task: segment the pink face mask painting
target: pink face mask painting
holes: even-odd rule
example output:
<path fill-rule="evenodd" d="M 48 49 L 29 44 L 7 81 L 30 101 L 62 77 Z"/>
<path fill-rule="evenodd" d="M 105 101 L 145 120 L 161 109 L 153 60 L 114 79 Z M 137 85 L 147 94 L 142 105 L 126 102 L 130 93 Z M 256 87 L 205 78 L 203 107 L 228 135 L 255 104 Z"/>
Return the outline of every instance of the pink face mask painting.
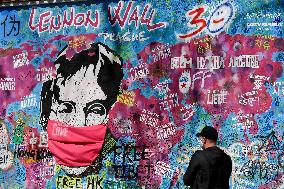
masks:
<path fill-rule="evenodd" d="M 49 120 L 47 126 L 48 139 L 48 143 L 49 149 L 54 156 L 57 162 L 62 165 L 73 167 L 90 166 L 94 160 L 98 157 L 99 153 L 102 148 L 107 128 L 106 124 L 99 124 L 99 125 L 76 127 L 72 125 L 68 125 L 59 121 Z"/>

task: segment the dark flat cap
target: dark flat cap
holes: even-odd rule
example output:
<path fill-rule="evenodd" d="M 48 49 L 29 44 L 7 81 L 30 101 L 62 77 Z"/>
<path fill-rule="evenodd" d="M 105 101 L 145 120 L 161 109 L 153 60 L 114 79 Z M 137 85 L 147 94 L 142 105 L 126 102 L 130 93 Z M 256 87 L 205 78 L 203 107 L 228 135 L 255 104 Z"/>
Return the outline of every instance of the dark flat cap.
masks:
<path fill-rule="evenodd" d="M 197 137 L 201 137 L 200 136 L 207 138 L 206 139 L 214 140 L 212 141 L 217 141 L 218 137 L 218 133 L 216 129 L 212 127 L 208 126 L 207 126 L 203 128 L 201 132 L 196 134 Z"/>

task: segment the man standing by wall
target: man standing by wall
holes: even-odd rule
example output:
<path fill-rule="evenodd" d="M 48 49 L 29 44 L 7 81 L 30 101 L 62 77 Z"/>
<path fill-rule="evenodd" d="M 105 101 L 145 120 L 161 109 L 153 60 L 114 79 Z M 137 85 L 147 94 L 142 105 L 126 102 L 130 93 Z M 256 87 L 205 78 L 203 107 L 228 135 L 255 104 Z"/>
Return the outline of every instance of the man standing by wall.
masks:
<path fill-rule="evenodd" d="M 217 130 L 212 127 L 207 126 L 202 129 L 202 131 L 196 135 L 199 139 L 202 144 L 203 151 L 202 149 L 194 153 L 192 157 L 183 179 L 184 179 L 184 184 L 191 187 L 191 189 L 229 189 L 229 180 L 232 170 L 232 162 L 230 157 L 222 150 L 216 146 L 216 143 L 218 138 L 218 134 Z"/>

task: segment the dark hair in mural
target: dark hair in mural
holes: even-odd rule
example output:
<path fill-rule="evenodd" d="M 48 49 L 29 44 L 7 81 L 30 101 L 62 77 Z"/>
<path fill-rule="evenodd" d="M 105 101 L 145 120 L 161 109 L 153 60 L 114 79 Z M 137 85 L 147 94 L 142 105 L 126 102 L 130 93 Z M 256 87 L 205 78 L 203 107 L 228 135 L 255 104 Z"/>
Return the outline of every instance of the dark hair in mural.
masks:
<path fill-rule="evenodd" d="M 57 78 L 59 75 L 64 78 L 64 83 L 77 72 L 84 67 L 88 67 L 91 65 L 97 66 L 99 59 L 100 55 L 103 61 L 103 65 L 100 69 L 98 76 L 98 84 L 102 89 L 105 94 L 107 94 L 107 99 L 103 103 L 106 109 L 107 114 L 116 100 L 118 94 L 121 81 L 123 76 L 122 67 L 122 59 L 112 50 L 107 46 L 101 43 L 96 43 L 91 45 L 91 48 L 82 51 L 74 55 L 71 60 L 66 59 L 66 55 L 62 55 L 55 61 L 55 65 L 57 69 L 57 75 L 55 79 L 44 82 L 43 85 L 41 95 L 41 113 L 40 118 L 42 126 L 45 128 L 51 111 L 52 99 L 59 101 L 59 93 L 60 89 L 56 84 Z M 108 54 L 104 52 L 100 52 L 100 46 L 104 48 Z M 113 60 L 113 64 L 111 56 L 119 57 L 119 59 Z"/>

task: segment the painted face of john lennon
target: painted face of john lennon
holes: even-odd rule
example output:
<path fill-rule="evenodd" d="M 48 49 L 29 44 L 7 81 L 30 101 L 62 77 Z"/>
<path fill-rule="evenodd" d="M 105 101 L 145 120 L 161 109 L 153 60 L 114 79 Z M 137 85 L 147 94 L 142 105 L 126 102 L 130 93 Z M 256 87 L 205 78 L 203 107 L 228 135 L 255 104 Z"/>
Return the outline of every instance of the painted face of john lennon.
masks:
<path fill-rule="evenodd" d="M 98 73 L 101 66 L 101 61 L 96 65 L 95 69 L 93 64 L 87 68 L 83 68 L 77 72 L 69 79 L 64 82 L 63 78 L 58 78 L 56 85 L 58 86 L 59 90 L 59 99 L 55 101 L 52 105 L 51 109 L 52 109 L 49 119 L 58 121 L 75 126 L 90 126 L 105 123 L 107 118 L 105 105 L 107 99 L 107 95 L 98 84 Z M 92 71 L 95 70 L 95 73 Z"/>
<path fill-rule="evenodd" d="M 69 174 L 80 174 L 86 170 L 98 156 L 103 144 L 103 140 L 106 134 L 107 130 L 106 126 L 102 125 L 107 123 L 108 113 L 115 102 L 119 91 L 119 87 L 122 79 L 122 72 L 121 59 L 109 48 L 101 43 L 93 44 L 91 48 L 74 55 L 70 61 L 66 59 L 65 55 L 61 56 L 55 63 L 57 70 L 56 78 L 50 81 L 44 83 L 41 96 L 41 121 L 43 126 L 47 128 L 49 140 L 49 149 L 54 155 L 58 163 L 62 165 L 63 169 Z M 77 155 L 71 152 L 76 151 Z"/>

